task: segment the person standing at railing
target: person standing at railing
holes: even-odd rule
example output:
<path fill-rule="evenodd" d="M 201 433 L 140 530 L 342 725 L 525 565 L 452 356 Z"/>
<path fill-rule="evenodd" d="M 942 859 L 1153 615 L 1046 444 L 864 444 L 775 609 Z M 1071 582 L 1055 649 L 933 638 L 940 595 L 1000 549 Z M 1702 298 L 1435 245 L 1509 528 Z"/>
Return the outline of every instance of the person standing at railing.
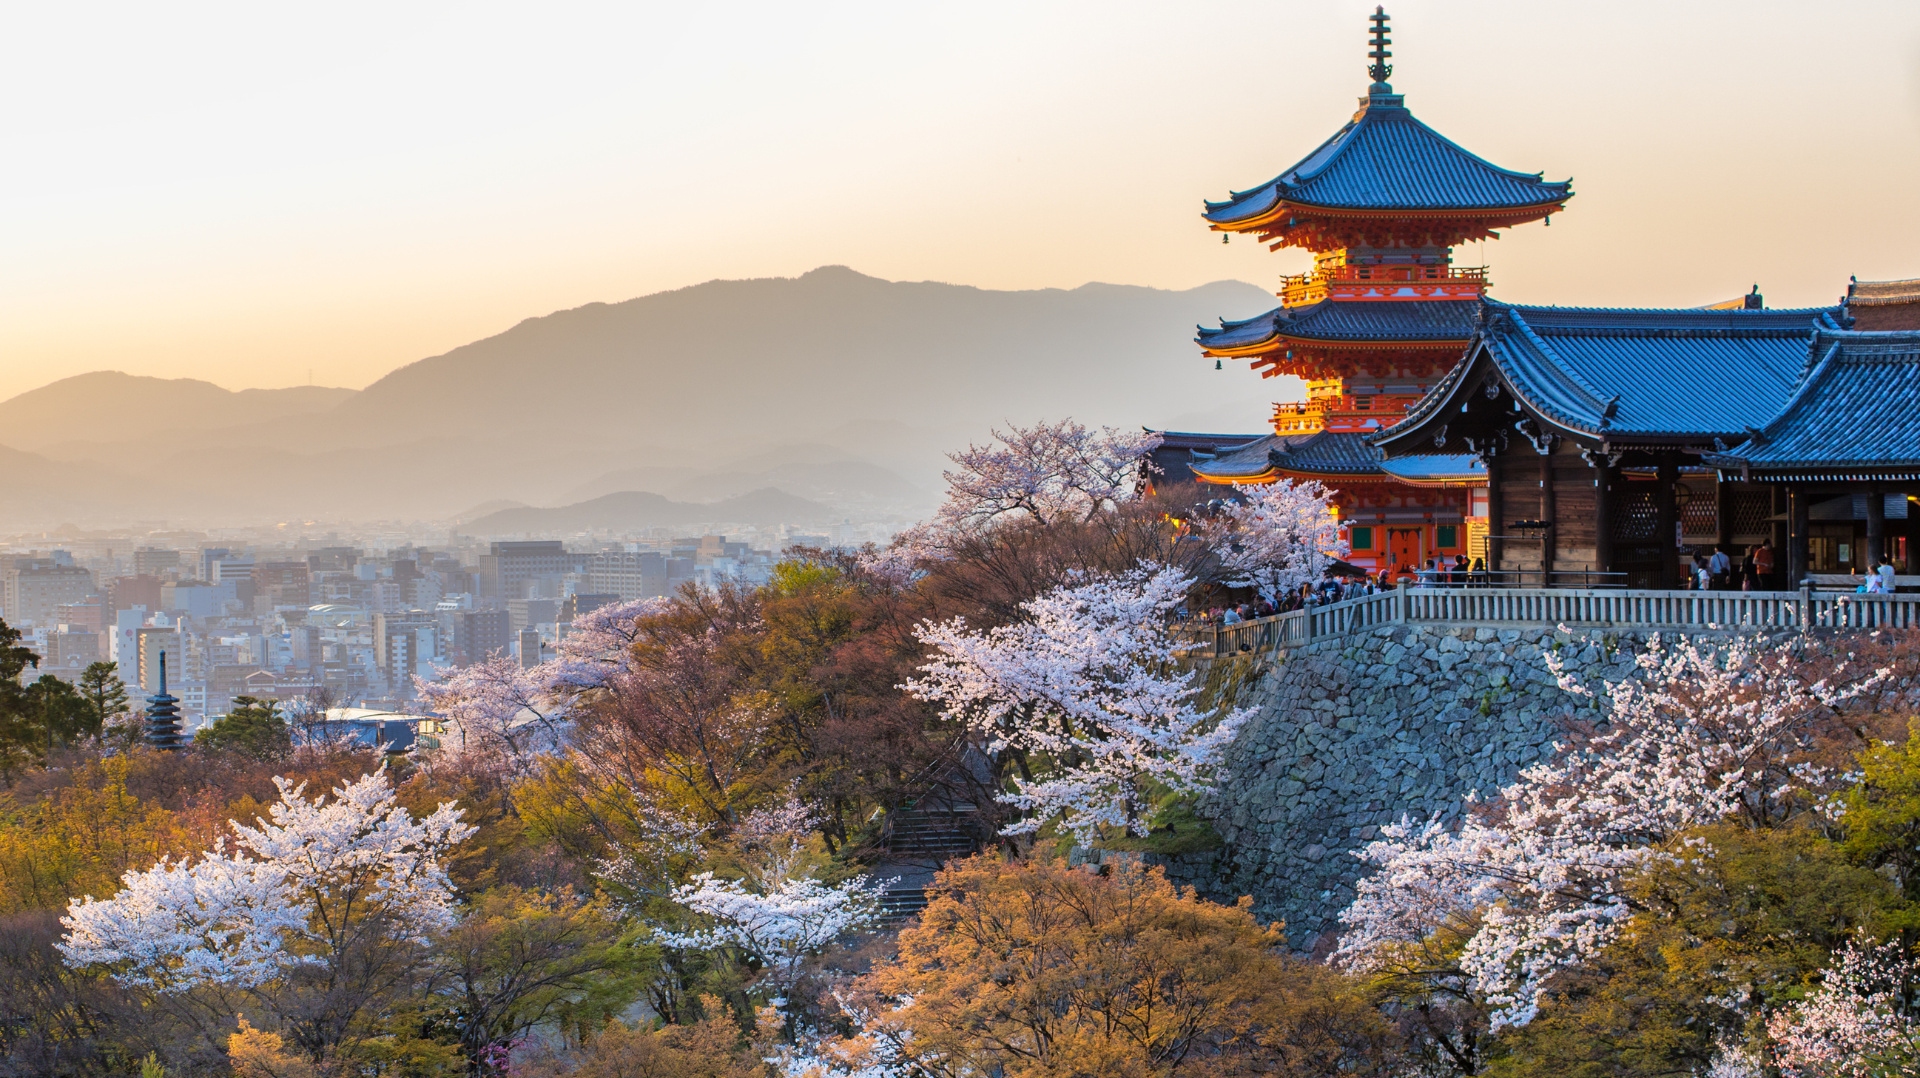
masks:
<path fill-rule="evenodd" d="M 1732 563 L 1724 547 L 1716 546 L 1714 552 L 1707 562 L 1707 567 L 1710 578 L 1709 586 L 1714 590 L 1728 590 L 1731 585 L 1731 575 Z"/>
<path fill-rule="evenodd" d="M 1769 538 L 1754 549 L 1753 556 L 1755 571 L 1763 589 L 1778 590 L 1779 584 L 1775 576 L 1775 553 Z"/>

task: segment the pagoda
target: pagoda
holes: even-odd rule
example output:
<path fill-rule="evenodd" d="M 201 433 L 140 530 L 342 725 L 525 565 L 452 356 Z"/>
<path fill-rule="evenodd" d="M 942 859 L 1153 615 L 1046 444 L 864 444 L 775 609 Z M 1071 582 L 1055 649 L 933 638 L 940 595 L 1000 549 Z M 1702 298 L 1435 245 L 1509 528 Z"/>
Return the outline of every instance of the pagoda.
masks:
<path fill-rule="evenodd" d="M 158 750 L 178 750 L 186 747 L 187 739 L 182 730 L 177 699 L 166 690 L 166 656 L 163 650 L 159 657 L 159 675 L 157 691 L 147 699 L 145 740 Z"/>
<path fill-rule="evenodd" d="M 1500 229 L 1547 219 L 1572 197 L 1571 184 L 1500 168 L 1460 147 L 1417 119 L 1390 85 L 1389 16 L 1379 8 L 1371 17 L 1370 85 L 1351 121 L 1318 148 L 1271 180 L 1205 206 L 1204 219 L 1213 231 L 1250 235 L 1276 249 L 1301 246 L 1315 256 L 1312 272 L 1282 278 L 1279 307 L 1260 316 L 1200 330 L 1198 340 L 1208 358 L 1247 360 L 1265 376 L 1294 375 L 1307 381 L 1307 400 L 1276 404 L 1270 437 L 1220 436 L 1192 453 L 1191 474 L 1205 483 L 1265 483 L 1282 478 L 1319 479 L 1338 490 L 1341 514 L 1352 526 L 1355 565 L 1409 572 L 1430 557 L 1476 552 L 1464 525 L 1483 513 L 1469 493 L 1485 486 L 1485 469 L 1469 454 L 1403 458 L 1384 466 L 1366 438 L 1396 423 L 1455 366 L 1475 334 L 1489 282 L 1484 268 L 1455 266 L 1454 249 L 1464 243 L 1498 237 Z"/>

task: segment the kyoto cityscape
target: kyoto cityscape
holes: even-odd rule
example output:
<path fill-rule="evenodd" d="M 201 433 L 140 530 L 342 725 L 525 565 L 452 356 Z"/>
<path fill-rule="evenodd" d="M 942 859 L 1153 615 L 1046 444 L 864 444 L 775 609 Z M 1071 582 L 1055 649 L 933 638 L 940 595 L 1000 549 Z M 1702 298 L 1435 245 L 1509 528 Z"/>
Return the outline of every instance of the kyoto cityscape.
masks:
<path fill-rule="evenodd" d="M 21 172 L 12 179 L 15 285 L 0 404 L 0 1075 L 153 1078 L 1006 1078 L 1230 1076 L 1864 1078 L 1920 1072 L 1920 213 L 1902 194 L 1920 165 L 1920 7 L 1624 2 L 1609 9 L 1439 0 L 888 8 L 863 1 L 827 11 L 420 6 L 378 28 L 346 11 L 38 13 L 18 25 Z"/>

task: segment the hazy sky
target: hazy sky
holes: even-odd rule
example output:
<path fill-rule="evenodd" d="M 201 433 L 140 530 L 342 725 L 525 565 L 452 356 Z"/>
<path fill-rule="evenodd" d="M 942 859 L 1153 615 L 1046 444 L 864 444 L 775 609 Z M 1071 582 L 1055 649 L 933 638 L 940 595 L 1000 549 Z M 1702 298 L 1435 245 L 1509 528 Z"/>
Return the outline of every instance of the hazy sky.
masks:
<path fill-rule="evenodd" d="M 1348 0 L 881 3 L 7 4 L 0 32 L 0 102 L 6 165 L 0 183 L 0 397 L 94 368 L 208 379 L 230 387 L 365 384 L 398 365 L 498 331 L 527 316 L 725 277 L 790 275 L 835 262 L 878 276 L 1018 289 L 1108 281 L 1180 288 L 1230 276 L 1268 286 L 1306 258 L 1208 234 L 1196 218 L 1201 200 L 1265 181 L 1340 127 L 1365 87 L 1365 4 Z M 1528 302 L 1695 305 L 1732 297 L 1758 281 L 1772 305 L 1831 302 L 1848 278 L 1920 277 L 1920 2 L 1398 0 L 1393 81 L 1420 118 L 1497 164 L 1576 180 L 1570 212 L 1486 245 L 1498 296 Z"/>

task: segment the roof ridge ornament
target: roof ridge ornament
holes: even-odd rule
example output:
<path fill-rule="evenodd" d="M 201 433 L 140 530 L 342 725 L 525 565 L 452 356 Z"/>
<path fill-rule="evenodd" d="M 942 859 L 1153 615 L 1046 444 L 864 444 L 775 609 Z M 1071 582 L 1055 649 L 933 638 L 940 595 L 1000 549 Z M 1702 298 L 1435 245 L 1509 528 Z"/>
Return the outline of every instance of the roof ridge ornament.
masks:
<path fill-rule="evenodd" d="M 1373 81 L 1369 88 L 1369 94 L 1392 94 L 1392 86 L 1386 82 L 1393 70 L 1392 65 L 1385 61 L 1393 54 L 1385 47 L 1390 44 L 1390 16 L 1385 13 L 1383 6 L 1376 6 L 1376 12 L 1368 17 L 1372 23 L 1370 44 L 1372 48 L 1368 55 L 1373 62 L 1368 66 L 1368 72 Z"/>

